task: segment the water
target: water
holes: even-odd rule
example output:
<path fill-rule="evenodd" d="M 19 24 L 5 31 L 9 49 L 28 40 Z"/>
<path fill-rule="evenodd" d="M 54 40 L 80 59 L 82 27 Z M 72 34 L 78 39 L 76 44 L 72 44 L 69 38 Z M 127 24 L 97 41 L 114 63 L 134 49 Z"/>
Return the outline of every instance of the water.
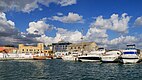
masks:
<path fill-rule="evenodd" d="M 95 63 L 89 62 L 91 63 L 85 62 L 72 62 L 60 60 L 40 60 L 42 61 L 34 60 L 14 60 L 12 61 L 0 61 L 0 80 L 142 80 L 142 63 L 136 64 L 126 64 L 108 63 Z"/>

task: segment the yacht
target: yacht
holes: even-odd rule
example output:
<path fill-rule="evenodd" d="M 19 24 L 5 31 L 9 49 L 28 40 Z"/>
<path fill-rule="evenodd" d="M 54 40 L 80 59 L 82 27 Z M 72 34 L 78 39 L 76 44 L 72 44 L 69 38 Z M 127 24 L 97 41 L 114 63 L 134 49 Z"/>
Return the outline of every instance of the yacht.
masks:
<path fill-rule="evenodd" d="M 63 56 L 62 57 L 63 60 L 66 61 L 77 61 L 79 59 L 77 58 L 80 53 L 76 52 L 67 52 L 69 53 Z"/>
<path fill-rule="evenodd" d="M 91 51 L 90 53 L 79 56 L 78 57 L 78 61 L 85 62 L 94 62 L 102 60 L 101 59 L 101 55 L 106 52 L 105 48 L 98 48 L 98 50 Z"/>
<path fill-rule="evenodd" d="M 111 63 L 115 62 L 119 62 L 120 60 L 119 59 L 122 53 L 121 51 L 115 50 L 111 50 L 113 51 L 109 51 L 103 54 L 102 53 L 101 60 L 103 62 L 113 62 Z"/>
<path fill-rule="evenodd" d="M 140 50 L 136 49 L 135 44 L 131 44 L 126 46 L 128 47 L 124 50 L 122 50 L 123 54 L 121 56 L 121 62 L 124 63 L 135 63 L 139 62 L 140 59 L 139 58 Z"/>

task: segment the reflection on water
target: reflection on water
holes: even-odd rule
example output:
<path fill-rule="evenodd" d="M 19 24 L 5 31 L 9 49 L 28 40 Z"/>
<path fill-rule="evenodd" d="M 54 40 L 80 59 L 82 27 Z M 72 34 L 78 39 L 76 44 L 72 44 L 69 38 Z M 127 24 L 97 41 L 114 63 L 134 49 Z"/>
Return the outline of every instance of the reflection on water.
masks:
<path fill-rule="evenodd" d="M 127 64 L 107 63 L 92 63 L 75 62 L 71 62 L 60 60 L 39 60 L 41 61 L 35 60 L 14 60 L 12 61 L 0 61 L 0 80 L 40 80 L 38 79 L 45 80 L 97 80 L 95 79 L 100 80 L 142 80 L 142 74 L 141 76 L 142 68 L 142 64 Z"/>

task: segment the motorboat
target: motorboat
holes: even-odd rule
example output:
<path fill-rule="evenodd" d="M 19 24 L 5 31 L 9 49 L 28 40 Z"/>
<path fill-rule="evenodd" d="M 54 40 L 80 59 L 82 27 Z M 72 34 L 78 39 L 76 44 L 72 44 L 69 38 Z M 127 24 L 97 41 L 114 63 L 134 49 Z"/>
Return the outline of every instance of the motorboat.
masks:
<path fill-rule="evenodd" d="M 109 62 L 114 63 L 115 62 L 119 62 L 120 60 L 119 59 L 122 54 L 122 52 L 118 50 L 110 50 L 112 51 L 108 51 L 103 54 L 102 53 L 101 60 L 103 62 L 107 62 L 108 63 Z"/>
<path fill-rule="evenodd" d="M 62 59 L 62 56 L 67 55 L 68 55 L 68 52 L 55 52 L 55 58 L 58 59 Z"/>
<path fill-rule="evenodd" d="M 121 55 L 121 62 L 124 63 L 135 63 L 139 62 L 140 58 L 139 59 L 140 50 L 136 49 L 136 48 L 135 44 L 128 44 L 126 49 L 121 51 L 124 53 Z"/>
<path fill-rule="evenodd" d="M 104 48 L 98 48 L 98 50 L 91 51 L 90 53 L 81 55 L 82 56 L 78 56 L 78 61 L 85 62 L 94 62 L 102 60 L 101 59 L 101 55 L 106 52 L 106 49 Z"/>
<path fill-rule="evenodd" d="M 78 52 L 67 52 L 69 53 L 63 56 L 62 57 L 63 60 L 68 61 L 78 61 L 78 55 L 80 55 L 80 53 Z"/>

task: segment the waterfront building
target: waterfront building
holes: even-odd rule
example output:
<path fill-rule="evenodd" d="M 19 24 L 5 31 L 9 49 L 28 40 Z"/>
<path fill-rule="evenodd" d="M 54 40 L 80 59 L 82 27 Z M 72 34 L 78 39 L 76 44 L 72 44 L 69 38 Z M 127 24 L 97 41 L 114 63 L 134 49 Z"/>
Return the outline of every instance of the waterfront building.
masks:
<path fill-rule="evenodd" d="M 37 46 L 33 45 L 29 45 L 19 44 L 19 53 L 30 53 L 34 54 L 39 53 L 43 53 L 44 51 L 44 44 L 42 43 L 38 43 Z"/>
<path fill-rule="evenodd" d="M 2 49 L 6 52 L 4 53 L 15 53 L 17 50 L 17 48 L 13 47 L 1 46 L 0 49 Z"/>
<path fill-rule="evenodd" d="M 59 43 L 52 43 L 52 50 L 54 53 L 57 52 L 66 52 L 67 50 L 67 46 L 71 44 L 72 43 L 61 41 L 57 42 Z"/>
<path fill-rule="evenodd" d="M 97 44 L 94 42 L 84 42 L 80 43 L 75 43 L 68 45 L 68 51 L 73 52 L 81 52 L 83 51 L 86 52 L 84 51 L 89 52 L 93 50 L 97 50 L 98 48 Z"/>

